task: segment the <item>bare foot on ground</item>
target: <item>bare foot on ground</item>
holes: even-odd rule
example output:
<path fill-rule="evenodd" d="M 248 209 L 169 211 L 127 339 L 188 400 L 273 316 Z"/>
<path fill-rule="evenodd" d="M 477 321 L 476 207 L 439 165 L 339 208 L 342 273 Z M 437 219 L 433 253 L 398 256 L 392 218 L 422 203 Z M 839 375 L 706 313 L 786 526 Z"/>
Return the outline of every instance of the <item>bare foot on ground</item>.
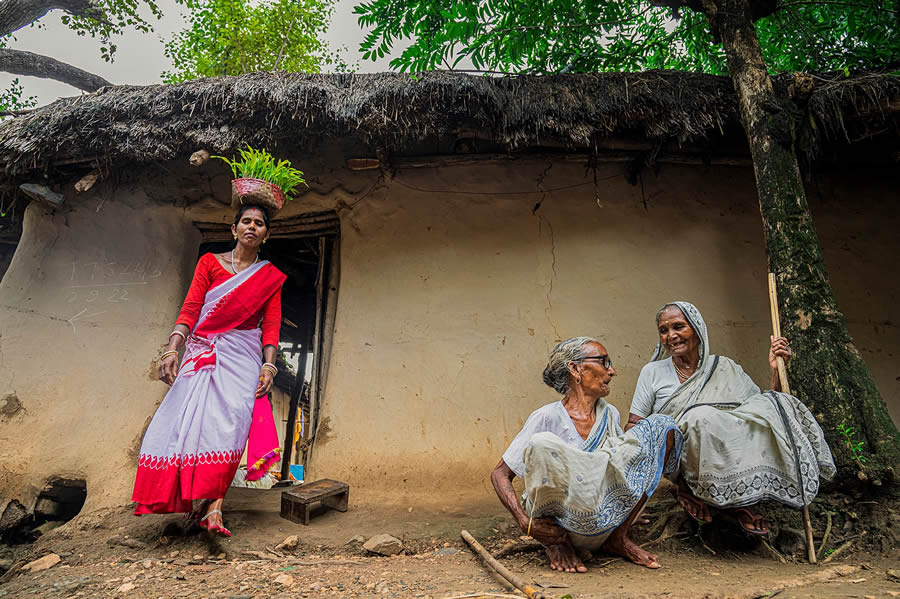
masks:
<path fill-rule="evenodd" d="M 602 549 L 606 552 L 620 556 L 636 564 L 644 566 L 651 569 L 656 569 L 660 567 L 659 561 L 657 556 L 646 551 L 639 546 L 626 536 L 612 534 L 602 546 Z"/>
<path fill-rule="evenodd" d="M 548 556 L 550 560 L 550 566 L 552 570 L 556 570 L 561 572 L 580 573 L 584 573 L 588 570 L 577 556 L 573 547 L 570 542 L 566 541 L 567 542 L 554 545 L 550 545 L 545 547 Z"/>

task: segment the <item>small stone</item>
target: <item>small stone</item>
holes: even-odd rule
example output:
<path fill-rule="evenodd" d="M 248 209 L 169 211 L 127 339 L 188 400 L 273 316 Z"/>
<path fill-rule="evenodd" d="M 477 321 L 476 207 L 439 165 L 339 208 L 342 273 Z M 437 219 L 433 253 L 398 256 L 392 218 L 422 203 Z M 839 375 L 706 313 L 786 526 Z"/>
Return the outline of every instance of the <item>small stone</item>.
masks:
<path fill-rule="evenodd" d="M 22 570 L 32 572 L 37 572 L 49 569 L 60 562 L 61 558 L 56 553 L 52 553 L 28 563 L 22 567 Z"/>
<path fill-rule="evenodd" d="M 372 582 L 368 582 L 365 587 L 367 591 L 373 591 L 376 587 L 376 583 Z"/>
<path fill-rule="evenodd" d="M 323 588 L 323 584 L 321 582 L 317 581 L 318 582 L 314 582 L 310 587 L 309 590 L 314 592 L 317 591 L 321 590 Z"/>
<path fill-rule="evenodd" d="M 291 586 L 294 584 L 294 580 L 291 575 L 286 573 L 282 573 L 274 579 L 274 583 L 279 584 L 285 586 Z"/>
<path fill-rule="evenodd" d="M 299 540 L 297 535 L 292 535 L 285 538 L 282 542 L 275 546 L 275 550 L 285 550 L 292 551 L 298 547 Z"/>
<path fill-rule="evenodd" d="M 350 539 L 344 544 L 346 545 L 361 544 L 365 543 L 366 539 L 364 536 L 360 535 L 356 535 Z"/>
<path fill-rule="evenodd" d="M 900 582 L 900 570 L 896 569 L 889 569 L 886 573 L 889 580 L 896 582 Z"/>
<path fill-rule="evenodd" d="M 388 534 L 380 534 L 374 536 L 363 544 L 363 548 L 370 552 L 385 555 L 395 555 L 400 553 L 403 548 L 402 542 L 398 539 Z"/>
<path fill-rule="evenodd" d="M 137 586 L 133 583 L 129 582 L 121 585 L 116 589 L 116 593 L 126 593 L 134 589 Z"/>
<path fill-rule="evenodd" d="M 441 555 L 453 555 L 458 553 L 459 551 L 458 549 L 451 547 L 444 547 L 436 550 L 436 554 Z"/>

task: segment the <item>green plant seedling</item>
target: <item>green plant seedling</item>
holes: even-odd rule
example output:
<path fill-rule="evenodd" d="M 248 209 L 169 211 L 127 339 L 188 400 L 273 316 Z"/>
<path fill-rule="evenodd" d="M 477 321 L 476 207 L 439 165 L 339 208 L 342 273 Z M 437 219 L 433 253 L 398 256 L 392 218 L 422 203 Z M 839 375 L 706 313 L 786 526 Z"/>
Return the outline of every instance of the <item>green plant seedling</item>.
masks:
<path fill-rule="evenodd" d="M 230 159 L 222 156 L 210 156 L 226 162 L 231 168 L 234 178 L 254 178 L 268 182 L 280 188 L 288 198 L 296 194 L 298 186 L 302 185 L 307 186 L 303 172 L 292 167 L 288 160 L 277 161 L 268 151 L 255 149 L 248 145 L 245 149 L 239 149 L 239 158 Z"/>

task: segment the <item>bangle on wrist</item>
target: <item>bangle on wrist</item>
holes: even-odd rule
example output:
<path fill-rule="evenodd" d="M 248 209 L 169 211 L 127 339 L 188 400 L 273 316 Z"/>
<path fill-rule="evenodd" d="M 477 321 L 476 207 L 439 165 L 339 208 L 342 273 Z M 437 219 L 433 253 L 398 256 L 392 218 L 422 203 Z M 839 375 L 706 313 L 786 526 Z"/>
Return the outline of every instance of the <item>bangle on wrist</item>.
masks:
<path fill-rule="evenodd" d="M 183 333 L 177 330 L 173 330 L 169 336 L 169 340 L 174 335 L 178 335 L 182 338 L 183 342 L 186 342 L 186 335 Z"/>
<path fill-rule="evenodd" d="M 159 357 L 160 361 L 161 361 L 172 355 L 177 356 L 178 352 L 177 350 L 170 350 L 165 352 Z"/>
<path fill-rule="evenodd" d="M 261 369 L 264 369 L 268 370 L 272 373 L 273 377 L 277 376 L 278 370 L 275 366 L 274 364 L 267 362 L 262 365 Z"/>

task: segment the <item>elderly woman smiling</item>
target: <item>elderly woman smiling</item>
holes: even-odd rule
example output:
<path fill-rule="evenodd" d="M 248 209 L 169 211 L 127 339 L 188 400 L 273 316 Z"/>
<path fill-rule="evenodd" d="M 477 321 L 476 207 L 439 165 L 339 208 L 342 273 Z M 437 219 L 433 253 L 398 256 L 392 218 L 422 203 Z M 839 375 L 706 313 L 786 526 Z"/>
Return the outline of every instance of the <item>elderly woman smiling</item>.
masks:
<path fill-rule="evenodd" d="M 650 416 L 626 433 L 621 430 L 619 412 L 602 398 L 610 394 L 610 382 L 616 374 L 606 348 L 596 340 L 588 337 L 576 337 L 559 343 L 552 351 L 543 375 L 544 382 L 563 395 L 562 400 L 548 404 L 532 413 L 493 471 L 491 480 L 500 500 L 513 515 L 522 530 L 545 545 L 552 569 L 569 572 L 585 572 L 586 568 L 575 552 L 576 547 L 582 550 L 601 549 L 650 568 L 659 568 L 658 558 L 637 546 L 628 536 L 631 524 L 657 486 L 663 473 L 675 471 L 683 438 L 672 417 L 658 415 Z M 524 478 L 525 492 L 521 504 L 511 483 L 516 476 Z"/>
<path fill-rule="evenodd" d="M 796 397 L 782 393 L 776 367 L 776 357 L 790 358 L 791 350 L 785 337 L 772 338 L 768 357 L 771 371 L 770 391 L 762 392 L 735 362 L 726 357 L 712 355 L 705 322 L 695 306 L 686 302 L 674 302 L 665 305 L 657 314 L 658 345 L 650 363 L 643 367 L 637 383 L 626 429 L 655 414 L 666 414 L 675 419 L 686 438 L 680 466 L 678 501 L 694 518 L 710 523 L 714 508 L 732 509 L 744 530 L 754 534 L 766 534 L 768 530 L 765 520 L 749 508 L 762 500 L 774 500 L 798 508 L 809 504 L 818 492 L 820 478 L 829 479 L 835 474 L 834 463 L 820 427 L 811 413 Z"/>

